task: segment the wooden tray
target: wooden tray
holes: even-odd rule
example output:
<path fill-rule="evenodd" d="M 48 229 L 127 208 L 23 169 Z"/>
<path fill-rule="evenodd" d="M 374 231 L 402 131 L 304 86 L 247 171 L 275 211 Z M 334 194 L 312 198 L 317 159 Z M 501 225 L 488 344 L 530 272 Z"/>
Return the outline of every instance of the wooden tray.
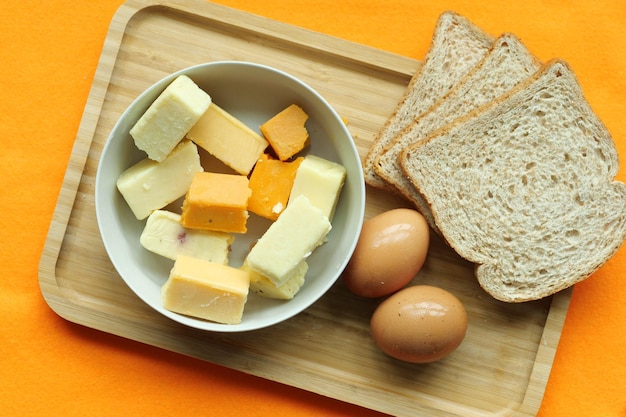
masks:
<path fill-rule="evenodd" d="M 400 98 L 419 63 L 414 60 L 197 0 L 130 0 L 119 9 L 111 24 L 73 149 L 41 259 L 39 274 L 40 288 L 50 308 L 69 321 L 170 350 L 351 403 L 398 416 L 428 415 L 433 416 L 534 416 L 540 405 L 570 299 L 570 290 L 537 302 L 514 305 L 497 302 L 479 288 L 473 274 L 473 265 L 462 260 L 434 235 L 427 264 L 413 282 L 435 284 L 451 290 L 465 303 L 470 319 L 467 336 L 461 347 L 445 360 L 429 365 L 411 365 L 391 360 L 375 348 L 369 336 L 368 320 L 378 301 L 354 297 L 339 281 L 328 294 L 308 310 L 278 326 L 244 334 L 214 334 L 186 328 L 159 315 L 137 298 L 125 285 L 110 263 L 99 236 L 94 210 L 94 179 L 100 153 L 109 133 L 120 114 L 141 91 L 167 74 L 197 63 L 219 60 L 246 60 L 274 66 L 299 77 L 319 91 L 346 118 L 362 156 Z M 368 189 L 366 218 L 404 203 L 387 194 Z"/>

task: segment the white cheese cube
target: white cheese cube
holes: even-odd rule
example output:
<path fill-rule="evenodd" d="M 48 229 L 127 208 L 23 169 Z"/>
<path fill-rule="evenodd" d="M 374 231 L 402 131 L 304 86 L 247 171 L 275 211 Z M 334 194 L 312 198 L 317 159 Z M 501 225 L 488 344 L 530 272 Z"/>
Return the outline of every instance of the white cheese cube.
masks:
<path fill-rule="evenodd" d="M 305 276 L 308 270 L 308 265 L 306 261 L 302 261 L 296 270 L 293 276 L 282 285 L 278 287 L 270 280 L 266 277 L 253 270 L 246 264 L 245 264 L 240 268 L 250 273 L 250 290 L 262 297 L 267 298 L 288 300 L 293 298 L 299 291 L 305 281 Z"/>
<path fill-rule="evenodd" d="M 268 278 L 276 287 L 280 287 L 297 274 L 300 265 L 312 252 L 318 246 L 323 243 L 326 236 L 331 229 L 331 224 L 325 214 L 318 208 L 313 206 L 306 197 L 301 196 L 292 201 L 278 218 L 261 237 L 248 254 L 245 262 L 254 271 Z"/>
<path fill-rule="evenodd" d="M 117 187 L 136 217 L 141 220 L 149 216 L 153 211 L 161 208 L 183 196 L 187 192 L 195 174 L 203 170 L 196 145 L 186 140 L 179 143 L 165 160 L 159 163 L 148 158 L 142 160 L 129 168 L 121 174 L 117 181 Z"/>
<path fill-rule="evenodd" d="M 307 155 L 298 168 L 292 188 L 288 205 L 296 198 L 301 195 L 306 196 L 313 205 L 321 209 L 326 216 L 332 221 L 335 209 L 346 178 L 346 169 L 340 164 L 312 155 Z"/>
<path fill-rule="evenodd" d="M 133 138 L 136 146 L 147 153 L 148 158 L 159 162 L 164 160 L 171 151 L 205 112 L 211 103 L 211 97 L 201 89 L 187 76 L 181 75 L 168 85 L 130 130 L 130 134 Z"/>

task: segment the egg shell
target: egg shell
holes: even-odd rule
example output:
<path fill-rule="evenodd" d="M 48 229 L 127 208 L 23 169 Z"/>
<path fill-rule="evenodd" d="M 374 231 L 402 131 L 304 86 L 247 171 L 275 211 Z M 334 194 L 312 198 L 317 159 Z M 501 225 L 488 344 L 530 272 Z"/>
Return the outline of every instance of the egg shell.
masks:
<path fill-rule="evenodd" d="M 371 335 L 376 345 L 384 352 L 394 358 L 407 362 L 416 363 L 430 363 L 441 359 L 449 355 L 460 345 L 464 338 L 467 330 L 468 320 L 465 308 L 458 298 L 444 289 L 427 285 L 417 285 L 400 290 L 382 302 L 373 313 L 370 323 Z"/>
<path fill-rule="evenodd" d="M 365 221 L 355 250 L 343 274 L 343 279 L 350 291 L 361 296 L 375 298 L 388 295 L 406 286 L 421 269 L 426 259 L 430 240 L 429 227 L 424 217 L 418 211 L 404 208 L 399 208 L 384 212 Z"/>

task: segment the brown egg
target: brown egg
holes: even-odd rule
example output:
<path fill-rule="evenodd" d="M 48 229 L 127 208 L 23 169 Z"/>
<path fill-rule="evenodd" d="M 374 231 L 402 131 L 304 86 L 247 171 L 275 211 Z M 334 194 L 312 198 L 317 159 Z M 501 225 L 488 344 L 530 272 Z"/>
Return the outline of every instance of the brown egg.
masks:
<path fill-rule="evenodd" d="M 400 208 L 384 212 L 364 222 L 357 246 L 352 257 L 343 274 L 343 278 L 348 288 L 356 294 L 366 297 L 379 297 L 388 295 L 406 286 L 422 267 L 425 261 L 429 244 L 429 227 L 424 217 L 415 210 Z"/>
<path fill-rule="evenodd" d="M 390 356 L 406 362 L 417 363 L 428 363 L 444 358 L 456 349 L 464 339 L 468 325 L 467 315 L 464 307 L 457 297 L 443 289 L 426 285 L 419 285 L 406 288 L 394 294 L 380 304 L 373 314 L 370 323 L 371 334 L 374 341 L 381 350 Z"/>

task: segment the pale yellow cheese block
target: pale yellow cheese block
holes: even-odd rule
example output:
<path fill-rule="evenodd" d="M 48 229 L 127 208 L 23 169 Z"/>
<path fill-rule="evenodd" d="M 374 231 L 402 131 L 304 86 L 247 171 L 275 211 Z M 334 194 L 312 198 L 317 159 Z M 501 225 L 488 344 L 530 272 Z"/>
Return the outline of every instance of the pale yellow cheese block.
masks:
<path fill-rule="evenodd" d="M 140 239 L 141 245 L 147 250 L 175 261 L 179 255 L 185 255 L 220 264 L 227 264 L 231 245 L 234 240 L 233 235 L 226 233 L 184 228 L 180 222 L 180 214 L 164 210 L 155 210 L 148 218 Z"/>
<path fill-rule="evenodd" d="M 160 163 L 150 159 L 146 158 L 124 171 L 118 179 L 116 185 L 137 219 L 141 220 L 146 218 L 154 211 L 161 208 L 183 196 L 187 191 L 195 174 L 203 171 L 196 145 L 192 141 L 184 140 L 177 145 L 167 158 Z"/>
<path fill-rule="evenodd" d="M 168 279 L 162 288 L 162 301 L 165 309 L 181 314 L 225 324 L 237 324 L 241 322 L 249 290 L 249 273 L 245 271 L 225 265 L 209 262 L 180 254 L 176 260 Z"/>
<path fill-rule="evenodd" d="M 306 196 L 313 205 L 321 209 L 328 219 L 332 220 L 337 203 L 346 178 L 346 170 L 343 166 L 339 164 L 314 155 L 307 155 L 298 167 L 290 195 L 289 204 L 296 198 L 302 195 Z"/>
<path fill-rule="evenodd" d="M 245 261 L 252 270 L 268 278 L 276 287 L 280 287 L 295 276 L 302 261 L 306 260 L 316 247 L 323 243 L 325 238 L 332 226 L 325 214 L 318 208 L 313 206 L 305 196 L 300 196 L 291 202 L 279 217 L 261 237 L 251 250 Z"/>
<path fill-rule="evenodd" d="M 204 114 L 187 134 L 187 137 L 238 173 L 244 175 L 248 175 L 263 152 L 270 145 L 262 136 L 251 129 L 239 120 L 213 102 Z"/>
<path fill-rule="evenodd" d="M 187 76 L 182 75 L 173 80 L 150 106 L 131 129 L 130 134 L 133 138 L 136 146 L 147 153 L 149 158 L 158 162 L 163 161 L 172 150 L 184 137 L 189 130 L 206 111 L 211 103 L 211 97 L 201 89 Z"/>
<path fill-rule="evenodd" d="M 302 261 L 291 278 L 282 285 L 278 287 L 270 280 L 266 277 L 251 269 L 245 262 L 241 269 L 250 273 L 250 290 L 261 297 L 267 298 L 288 300 L 293 298 L 297 294 L 304 283 L 306 274 L 308 271 L 308 264 L 306 261 Z"/>

